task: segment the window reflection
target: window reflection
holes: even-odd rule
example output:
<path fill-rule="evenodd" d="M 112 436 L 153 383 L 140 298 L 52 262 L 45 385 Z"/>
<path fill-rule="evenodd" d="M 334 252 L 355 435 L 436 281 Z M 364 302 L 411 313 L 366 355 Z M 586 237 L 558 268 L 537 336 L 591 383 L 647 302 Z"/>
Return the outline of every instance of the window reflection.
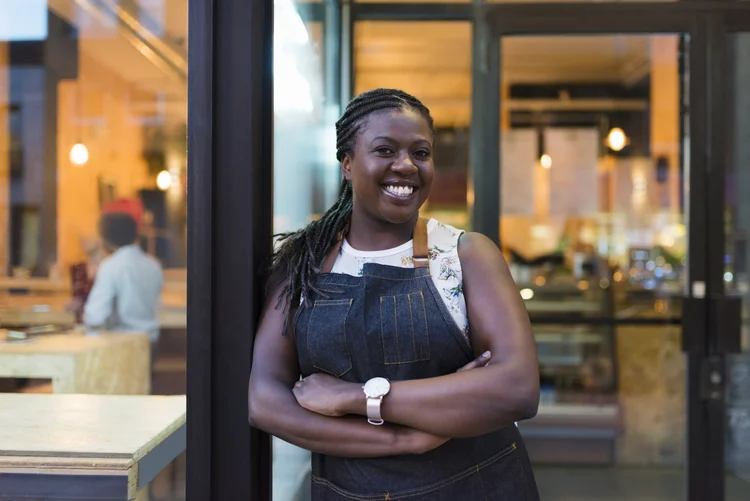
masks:
<path fill-rule="evenodd" d="M 323 80 L 323 26 L 321 22 L 303 22 L 298 12 L 299 5 L 289 0 L 275 0 L 274 39 L 274 233 L 294 231 L 302 227 L 328 207 L 338 195 L 339 167 L 335 159 L 335 121 L 339 114 L 338 103 L 325 102 L 324 86 L 332 84 Z M 273 442 L 273 498 L 282 501 L 310 499 L 310 453 L 274 437 Z"/>
<path fill-rule="evenodd" d="M 187 0 L 84 1 L 80 0 L 3 0 L 0 7 L 0 255 L 0 393 L 178 394 L 185 394 L 186 208 Z M 99 232 L 100 216 L 107 212 L 128 213 L 138 222 L 134 245 L 123 245 L 156 258 L 165 272 L 159 300 L 148 305 L 161 327 L 152 345 L 147 334 L 130 328 L 118 306 L 117 294 L 104 304 L 113 311 L 102 326 L 83 325 L 83 306 L 88 300 L 106 255 Z M 179 458 L 152 486 L 151 499 L 184 498 L 184 458 Z M 64 352 L 78 354 L 72 359 L 74 378 L 54 373 L 55 363 L 38 357 L 59 357 Z M 136 290 L 145 280 L 131 282 Z"/>

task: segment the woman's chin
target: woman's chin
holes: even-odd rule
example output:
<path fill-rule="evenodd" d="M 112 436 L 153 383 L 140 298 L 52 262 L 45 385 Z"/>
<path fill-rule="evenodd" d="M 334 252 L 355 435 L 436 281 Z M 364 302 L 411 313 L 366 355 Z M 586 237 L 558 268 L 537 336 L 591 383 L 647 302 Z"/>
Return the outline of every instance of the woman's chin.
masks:
<path fill-rule="evenodd" d="M 381 211 L 381 218 L 390 223 L 396 225 L 401 225 L 413 221 L 414 217 L 418 214 L 421 204 L 410 207 L 390 207 L 385 210 Z"/>

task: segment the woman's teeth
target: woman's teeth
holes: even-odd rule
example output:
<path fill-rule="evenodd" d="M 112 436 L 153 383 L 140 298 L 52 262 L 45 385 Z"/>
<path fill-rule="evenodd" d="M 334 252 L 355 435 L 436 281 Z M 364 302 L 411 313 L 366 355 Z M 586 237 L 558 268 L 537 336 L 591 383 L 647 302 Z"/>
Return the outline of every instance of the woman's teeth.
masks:
<path fill-rule="evenodd" d="M 412 194 L 414 189 L 412 186 L 404 186 L 386 185 L 385 190 L 395 195 L 400 196 L 408 196 Z"/>

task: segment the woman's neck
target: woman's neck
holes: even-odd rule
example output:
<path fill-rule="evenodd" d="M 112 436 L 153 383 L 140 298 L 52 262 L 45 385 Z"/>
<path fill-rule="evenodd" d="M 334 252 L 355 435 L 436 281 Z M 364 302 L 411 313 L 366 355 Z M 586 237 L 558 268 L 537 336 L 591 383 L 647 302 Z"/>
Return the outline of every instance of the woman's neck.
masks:
<path fill-rule="evenodd" d="M 393 248 L 403 244 L 412 239 L 413 231 L 418 217 L 418 213 L 404 223 L 391 223 L 375 219 L 353 209 L 347 239 L 350 246 L 360 251 L 375 251 Z"/>

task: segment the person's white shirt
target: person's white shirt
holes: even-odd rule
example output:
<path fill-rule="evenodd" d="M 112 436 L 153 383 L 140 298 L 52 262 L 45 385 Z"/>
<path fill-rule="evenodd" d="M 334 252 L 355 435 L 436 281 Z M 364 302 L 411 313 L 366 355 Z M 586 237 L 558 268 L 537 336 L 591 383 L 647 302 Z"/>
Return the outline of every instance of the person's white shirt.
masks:
<path fill-rule="evenodd" d="M 101 262 L 91 291 L 84 307 L 84 321 L 87 326 L 94 327 L 105 326 L 108 330 L 148 332 L 152 343 L 158 339 L 159 325 L 157 314 L 163 282 L 163 269 L 157 260 L 143 252 L 136 244 L 123 246 Z"/>

